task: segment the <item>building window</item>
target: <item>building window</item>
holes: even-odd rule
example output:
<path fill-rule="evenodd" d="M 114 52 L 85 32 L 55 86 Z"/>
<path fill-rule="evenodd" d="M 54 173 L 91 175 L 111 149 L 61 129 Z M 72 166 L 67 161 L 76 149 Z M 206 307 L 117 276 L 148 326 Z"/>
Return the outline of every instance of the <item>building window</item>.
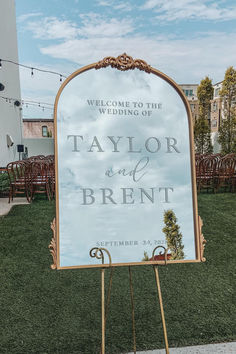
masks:
<path fill-rule="evenodd" d="M 193 90 L 183 89 L 184 92 L 187 97 L 192 96 L 193 96 Z"/>
<path fill-rule="evenodd" d="M 193 113 L 195 109 L 195 104 L 190 104 L 191 110 Z"/>
<path fill-rule="evenodd" d="M 216 111 L 218 108 L 217 102 L 213 102 L 213 111 Z"/>
<path fill-rule="evenodd" d="M 216 88 L 218 89 L 215 89 L 215 97 L 218 97 L 219 95 L 220 88 Z"/>
<path fill-rule="evenodd" d="M 215 118 L 213 121 L 212 119 L 211 126 L 213 127 L 217 127 L 217 121 Z"/>
<path fill-rule="evenodd" d="M 188 97 L 189 91 L 190 90 L 183 90 L 186 96 Z"/>
<path fill-rule="evenodd" d="M 48 127 L 46 126 L 42 126 L 42 135 L 43 137 L 47 137 L 48 135 Z"/>

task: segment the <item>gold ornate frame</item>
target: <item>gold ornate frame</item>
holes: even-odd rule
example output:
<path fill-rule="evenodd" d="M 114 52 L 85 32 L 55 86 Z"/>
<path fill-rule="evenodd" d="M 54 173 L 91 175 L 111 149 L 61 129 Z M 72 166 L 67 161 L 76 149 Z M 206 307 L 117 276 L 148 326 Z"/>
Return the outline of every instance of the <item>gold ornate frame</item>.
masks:
<path fill-rule="evenodd" d="M 189 103 L 181 88 L 169 77 L 163 73 L 147 64 L 144 60 L 138 59 L 134 59 L 125 53 L 116 58 L 114 57 L 106 57 L 102 60 L 98 62 L 85 66 L 71 74 L 63 83 L 58 91 L 55 101 L 54 108 L 54 120 L 55 142 L 55 158 L 56 180 L 56 219 L 54 219 L 51 225 L 53 232 L 53 236 L 49 246 L 51 254 L 53 258 L 53 263 L 51 266 L 52 269 L 65 269 L 84 268 L 105 267 L 109 267 L 109 264 L 86 265 L 76 266 L 60 267 L 59 244 L 59 209 L 58 186 L 58 151 L 57 128 L 57 114 L 58 102 L 61 94 L 66 85 L 74 78 L 82 73 L 92 69 L 98 70 L 102 68 L 111 67 L 118 70 L 123 71 L 138 69 L 149 74 L 153 74 L 161 78 L 170 84 L 177 92 L 181 98 L 185 106 L 187 114 L 188 120 L 191 161 L 192 196 L 193 201 L 194 221 L 195 242 L 196 256 L 195 260 L 175 260 L 167 261 L 168 264 L 181 263 L 191 263 L 204 262 L 205 260 L 203 254 L 206 241 L 203 236 L 202 231 L 202 221 L 198 213 L 196 183 L 195 160 L 194 148 L 193 125 L 191 110 Z M 150 261 L 148 262 L 142 262 L 120 263 L 113 264 L 113 266 L 147 265 L 156 264 L 163 264 L 163 261 Z"/>

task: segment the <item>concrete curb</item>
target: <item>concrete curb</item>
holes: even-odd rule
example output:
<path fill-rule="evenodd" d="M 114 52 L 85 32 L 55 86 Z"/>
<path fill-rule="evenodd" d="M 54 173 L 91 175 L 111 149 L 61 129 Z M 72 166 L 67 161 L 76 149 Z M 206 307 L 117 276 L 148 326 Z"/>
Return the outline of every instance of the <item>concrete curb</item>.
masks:
<path fill-rule="evenodd" d="M 16 198 L 10 203 L 8 203 L 8 198 L 0 198 L 0 216 L 3 216 L 8 214 L 11 208 L 15 205 L 24 205 L 31 204 L 25 199 L 27 198 Z"/>
<path fill-rule="evenodd" d="M 236 342 L 229 342 L 227 343 L 209 344 L 205 345 L 193 346 L 184 347 L 176 348 L 169 348 L 169 350 L 170 354 L 220 354 L 218 353 L 225 354 L 231 354 L 236 353 Z M 145 351 L 137 352 L 137 354 L 166 354 L 165 348 L 160 350 Z M 127 354 L 133 354 L 133 352 L 131 352 Z"/>

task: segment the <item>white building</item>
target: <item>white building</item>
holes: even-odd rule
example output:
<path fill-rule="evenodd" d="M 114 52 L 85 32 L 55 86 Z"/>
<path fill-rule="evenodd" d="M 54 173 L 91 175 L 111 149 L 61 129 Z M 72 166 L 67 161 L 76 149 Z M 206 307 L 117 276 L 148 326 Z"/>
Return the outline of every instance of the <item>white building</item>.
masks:
<path fill-rule="evenodd" d="M 195 125 L 195 122 L 198 118 L 199 112 L 199 108 L 197 94 L 197 89 L 199 85 L 197 84 L 180 84 L 179 86 L 181 87 L 187 98 L 189 102 L 191 111 L 192 113 L 193 122 Z"/>
<path fill-rule="evenodd" d="M 19 104 L 21 100 L 19 73 L 19 66 L 9 63 L 3 61 L 6 60 L 10 60 L 18 63 L 17 37 L 16 28 L 16 24 L 15 5 L 14 0 L 0 0 L 0 57 L 1 61 L 0 74 L 0 167 L 5 167 L 7 163 L 18 159 L 19 155 L 17 151 L 17 145 L 22 143 L 22 120 L 21 107 Z M 11 100 L 4 98 L 2 97 L 11 98 Z"/>

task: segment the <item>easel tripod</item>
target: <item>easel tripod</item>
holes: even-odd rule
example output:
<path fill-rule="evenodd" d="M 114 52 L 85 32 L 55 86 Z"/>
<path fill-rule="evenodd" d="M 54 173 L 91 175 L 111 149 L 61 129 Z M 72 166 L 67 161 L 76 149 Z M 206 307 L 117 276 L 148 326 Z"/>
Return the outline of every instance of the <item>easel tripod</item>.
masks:
<path fill-rule="evenodd" d="M 101 317 L 102 329 L 101 354 L 105 354 L 105 329 L 111 292 L 113 272 L 114 268 L 112 264 L 111 256 L 108 250 L 104 248 L 99 248 L 95 247 L 90 250 L 90 256 L 101 260 L 104 265 L 104 253 L 107 254 L 109 261 L 110 275 L 108 292 L 106 302 L 105 299 L 105 269 L 108 267 L 102 267 L 101 270 Z M 163 305 L 161 290 L 158 268 L 158 264 L 153 264 L 154 274 L 155 272 L 155 278 L 157 289 L 162 321 L 165 345 L 166 354 L 169 354 L 169 350 L 167 334 Z M 134 354 L 136 354 L 136 343 L 135 322 L 134 299 L 132 276 L 131 266 L 128 267 L 129 271 L 130 293 L 131 298 L 132 320 L 133 344 L 133 348 Z M 152 260 L 154 260 L 155 253 L 158 248 L 162 248 L 164 251 L 164 258 L 163 265 L 167 265 L 167 249 L 162 246 L 157 246 L 152 253 Z"/>

